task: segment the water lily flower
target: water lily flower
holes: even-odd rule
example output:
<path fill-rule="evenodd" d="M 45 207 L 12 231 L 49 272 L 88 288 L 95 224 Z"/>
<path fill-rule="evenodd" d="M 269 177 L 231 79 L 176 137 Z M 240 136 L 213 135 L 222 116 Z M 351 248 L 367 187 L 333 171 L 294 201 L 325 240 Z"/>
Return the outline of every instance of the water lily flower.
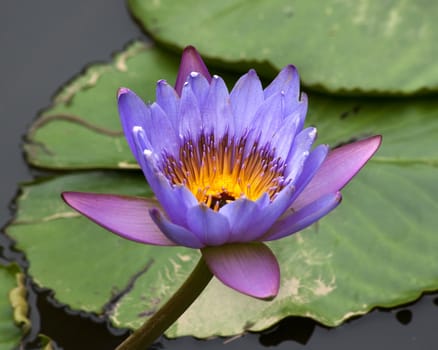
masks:
<path fill-rule="evenodd" d="M 255 71 L 251 70 L 240 78 L 230 93 L 221 77 L 211 75 L 194 47 L 187 47 L 183 54 L 175 88 L 163 80 L 157 81 L 156 102 L 147 105 L 132 91 L 122 87 L 118 93 L 118 107 L 125 136 L 132 151 L 156 197 L 152 199 L 107 194 L 64 192 L 62 197 L 72 207 L 98 224 L 124 238 L 146 244 L 165 246 L 184 246 L 200 250 L 210 271 L 226 285 L 242 293 L 261 299 L 269 299 L 277 295 L 280 283 L 280 269 L 274 254 L 264 242 L 286 237 L 311 225 L 333 210 L 341 201 L 340 191 L 374 154 L 380 145 L 382 137 L 376 136 L 340 147 L 330 151 L 327 145 L 312 146 L 316 137 L 316 128 L 304 126 L 307 109 L 307 96 L 300 92 L 299 74 L 293 65 L 286 66 L 267 87 L 263 88 Z"/>

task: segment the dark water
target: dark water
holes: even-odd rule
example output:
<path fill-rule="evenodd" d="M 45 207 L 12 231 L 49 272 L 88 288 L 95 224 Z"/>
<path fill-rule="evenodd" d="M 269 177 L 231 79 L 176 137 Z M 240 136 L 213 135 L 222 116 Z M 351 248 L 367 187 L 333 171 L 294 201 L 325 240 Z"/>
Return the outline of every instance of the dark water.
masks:
<path fill-rule="evenodd" d="M 0 191 L 0 225 L 4 225 L 11 217 L 13 211 L 9 203 L 16 193 L 18 182 L 30 180 L 36 171 L 29 170 L 22 158 L 20 148 L 21 138 L 39 110 L 50 103 L 50 99 L 58 88 L 83 69 L 84 65 L 93 62 L 109 60 L 113 52 L 120 50 L 131 40 L 145 37 L 129 16 L 122 0 L 67 1 L 51 0 L 25 1 L 21 0 L 3 0 L 0 10 L 0 97 L 1 135 L 0 160 L 1 164 Z M 161 339 L 153 349 L 205 349 L 210 350 L 261 349 L 307 349 L 318 350 L 367 349 L 431 350 L 437 348 L 438 302 L 437 293 L 423 297 L 416 303 L 392 310 L 378 310 L 333 329 L 323 327 L 308 319 L 290 317 L 271 329 L 259 334 L 248 334 L 235 339 L 219 339 L 200 341 L 188 337 L 175 340 Z M 75 312 L 53 300 L 49 291 L 39 290 L 28 280 L 29 287 L 34 291 L 29 296 L 30 302 L 38 306 L 30 314 L 36 325 L 27 339 L 25 349 L 35 349 L 37 345 L 33 338 L 38 331 L 47 334 L 63 349 L 113 349 L 129 332 L 125 330 L 111 330 L 106 320 L 90 315 Z M 4 236 L 0 236 L 0 264 L 15 257 L 25 264 L 24 258 L 11 250 L 9 241 Z"/>

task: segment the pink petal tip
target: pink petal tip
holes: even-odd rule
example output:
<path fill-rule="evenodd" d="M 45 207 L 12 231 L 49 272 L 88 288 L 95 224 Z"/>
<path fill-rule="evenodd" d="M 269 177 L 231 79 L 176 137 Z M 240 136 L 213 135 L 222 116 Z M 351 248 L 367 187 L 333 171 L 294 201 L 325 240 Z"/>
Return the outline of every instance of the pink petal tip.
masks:
<path fill-rule="evenodd" d="M 181 61 L 175 85 L 175 89 L 179 96 L 181 94 L 182 88 L 188 77 L 191 72 L 196 72 L 201 73 L 210 83 L 211 79 L 211 76 L 206 66 L 197 50 L 192 46 L 187 46 L 184 50 L 182 54 Z"/>

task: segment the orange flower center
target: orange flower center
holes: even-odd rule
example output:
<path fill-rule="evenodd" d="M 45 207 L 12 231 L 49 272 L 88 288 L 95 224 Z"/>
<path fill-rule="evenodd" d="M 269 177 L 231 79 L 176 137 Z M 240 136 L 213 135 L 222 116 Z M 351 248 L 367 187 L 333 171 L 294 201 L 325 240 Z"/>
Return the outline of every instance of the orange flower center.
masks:
<path fill-rule="evenodd" d="M 284 186 L 283 181 L 284 163 L 279 157 L 275 158 L 274 153 L 268 146 L 260 147 L 255 142 L 248 151 L 247 138 L 243 137 L 237 142 L 226 135 L 216 144 L 213 134 L 207 135 L 202 134 L 197 142 L 189 139 L 185 141 L 179 151 L 179 159 L 167 154 L 162 171 L 173 184 L 186 186 L 194 195 L 200 203 L 204 203 L 209 207 L 216 211 L 224 205 L 242 196 L 252 200 L 257 200 L 262 194 L 267 193 L 271 198 Z"/>

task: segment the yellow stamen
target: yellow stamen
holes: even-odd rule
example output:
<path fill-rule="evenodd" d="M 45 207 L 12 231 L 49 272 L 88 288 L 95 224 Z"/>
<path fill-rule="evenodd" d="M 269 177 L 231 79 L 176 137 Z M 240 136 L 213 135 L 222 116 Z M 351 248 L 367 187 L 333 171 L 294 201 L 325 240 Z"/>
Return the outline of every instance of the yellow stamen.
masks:
<path fill-rule="evenodd" d="M 173 184 L 186 186 L 194 195 L 200 203 L 204 203 L 215 211 L 226 204 L 242 196 L 255 201 L 266 192 L 271 199 L 284 186 L 283 181 L 284 164 L 283 160 L 275 156 L 273 151 L 267 146 L 261 147 L 255 142 L 245 156 L 245 149 L 247 145 L 247 140 L 244 136 L 237 142 L 226 135 L 216 143 L 213 134 L 208 135 L 202 134 L 197 142 L 190 140 L 185 141 L 179 151 L 179 159 L 175 159 L 172 155 L 165 156 L 162 168 L 164 173 Z"/>

